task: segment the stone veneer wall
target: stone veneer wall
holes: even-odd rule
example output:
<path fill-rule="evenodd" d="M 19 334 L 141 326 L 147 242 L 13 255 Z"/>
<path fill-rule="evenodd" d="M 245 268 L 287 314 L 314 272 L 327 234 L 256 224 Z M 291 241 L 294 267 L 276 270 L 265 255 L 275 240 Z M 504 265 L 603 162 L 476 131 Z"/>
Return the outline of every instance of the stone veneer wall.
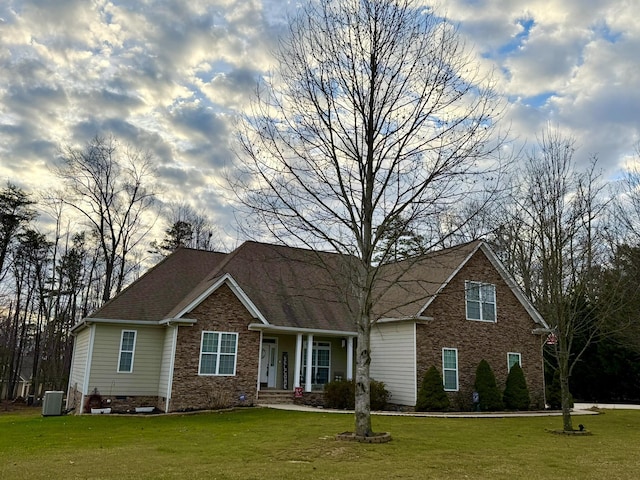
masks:
<path fill-rule="evenodd" d="M 178 330 L 171 399 L 169 407 L 169 411 L 181 411 L 228 407 L 254 404 L 256 395 L 260 345 L 260 333 L 248 330 L 248 325 L 254 321 L 250 314 L 227 285 L 223 285 L 186 316 L 198 320 L 194 326 L 180 326 Z M 198 376 L 201 336 L 201 331 L 238 332 L 238 346 L 236 372 L 236 376 Z"/>
<path fill-rule="evenodd" d="M 165 405 L 163 399 L 156 396 L 106 396 L 100 395 L 100 403 L 92 408 L 111 408 L 113 413 L 125 413 L 134 412 L 136 407 L 153 407 L 158 411 L 164 411 Z M 76 386 L 69 389 L 69 400 L 66 407 L 68 409 L 74 409 L 74 413 L 78 415 L 85 413 L 91 413 L 91 406 L 89 402 L 90 395 L 86 395 L 84 405 L 81 405 L 82 398 L 82 394 Z"/>
<path fill-rule="evenodd" d="M 102 396 L 102 407 L 104 408 L 108 407 L 112 408 L 112 413 L 134 413 L 136 407 L 153 407 L 159 411 L 163 411 L 163 406 L 158 396 Z"/>
<path fill-rule="evenodd" d="M 472 409 L 472 396 L 476 368 L 483 358 L 489 363 L 495 375 L 499 388 L 503 391 L 508 373 L 507 352 L 520 353 L 522 366 L 530 393 L 533 408 L 544 408 L 544 387 L 542 353 L 542 340 L 540 336 L 532 334 L 532 330 L 541 326 L 534 322 L 484 254 L 480 250 L 474 256 L 438 296 L 424 314 L 434 319 L 417 326 L 416 346 L 417 350 L 417 381 L 419 387 L 426 370 L 434 364 L 442 375 L 442 348 L 458 348 L 458 360 L 459 392 L 448 392 L 454 409 L 467 410 Z M 496 285 L 497 323 L 467 320 L 465 302 L 465 280 L 491 283 Z"/>

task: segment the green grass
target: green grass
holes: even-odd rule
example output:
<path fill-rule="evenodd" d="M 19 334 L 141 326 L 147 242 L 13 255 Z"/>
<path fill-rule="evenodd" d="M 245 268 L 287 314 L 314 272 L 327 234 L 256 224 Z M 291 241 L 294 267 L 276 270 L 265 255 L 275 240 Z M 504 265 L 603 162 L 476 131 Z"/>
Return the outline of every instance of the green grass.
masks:
<path fill-rule="evenodd" d="M 0 479 L 155 479 L 170 478 L 193 479 L 405 479 L 409 478 L 430 479 L 640 479 L 640 411 L 610 411 L 598 416 L 576 417 L 575 424 L 583 423 L 594 435 L 581 437 L 550 434 L 547 430 L 561 428 L 560 417 L 488 419 L 463 419 L 396 417 L 373 417 L 374 429 L 392 433 L 392 443 L 374 445 L 335 441 L 334 434 L 354 429 L 352 415 L 293 412 L 262 409 L 243 409 L 227 412 L 161 416 L 80 416 L 42 417 L 36 411 L 0 413 Z"/>

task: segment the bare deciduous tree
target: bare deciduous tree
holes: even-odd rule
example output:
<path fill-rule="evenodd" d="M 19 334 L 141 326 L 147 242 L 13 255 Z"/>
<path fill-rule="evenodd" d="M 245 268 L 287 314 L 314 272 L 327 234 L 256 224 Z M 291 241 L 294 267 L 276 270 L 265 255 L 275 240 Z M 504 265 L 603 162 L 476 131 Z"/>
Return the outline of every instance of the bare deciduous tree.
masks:
<path fill-rule="evenodd" d="M 395 251 L 389 239 L 397 232 L 409 231 L 428 236 L 428 246 L 442 242 L 425 230 L 465 198 L 488 190 L 487 181 L 496 181 L 497 154 L 503 138 L 498 138 L 496 122 L 501 110 L 489 76 L 482 73 L 453 26 L 429 8 L 414 0 L 338 0 L 329 2 L 313 1 L 300 7 L 276 53 L 277 71 L 260 86 L 255 108 L 240 127 L 238 154 L 242 164 L 233 172 L 232 185 L 242 204 L 250 208 L 253 235 L 263 227 L 279 241 L 332 250 L 341 254 L 352 287 L 348 293 L 353 325 L 357 333 L 355 434 L 368 437 L 372 432 L 370 414 L 370 330 L 376 319 L 373 310 L 382 291 L 378 266 L 392 259 Z M 441 234 L 449 235 L 458 228 L 453 226 Z"/>
<path fill-rule="evenodd" d="M 104 258 L 105 270 L 102 300 L 105 301 L 122 289 L 129 266 L 127 262 L 131 250 L 136 247 L 151 227 L 149 220 L 150 208 L 154 201 L 154 193 L 149 184 L 153 180 L 154 174 L 151 154 L 120 143 L 112 136 L 104 138 L 96 136 L 82 148 L 67 146 L 62 151 L 62 163 L 54 172 L 64 182 L 66 190 L 63 200 L 86 220 L 100 245 L 101 253 Z"/>
<path fill-rule="evenodd" d="M 597 300 L 596 277 L 601 271 L 595 267 L 605 262 L 595 245 L 602 244 L 601 230 L 597 228 L 604 219 L 607 204 L 602 195 L 604 187 L 597 174 L 595 157 L 587 170 L 579 171 L 574 162 L 575 142 L 572 138 L 562 136 L 558 129 L 548 127 L 539 137 L 538 144 L 527 157 L 522 173 L 516 178 L 514 195 L 510 207 L 505 210 L 504 223 L 495 233 L 497 248 L 505 258 L 505 264 L 520 281 L 524 291 L 531 298 L 553 331 L 556 341 L 547 347 L 552 351 L 559 372 L 562 394 L 563 428 L 567 431 L 572 430 L 571 407 L 569 380 L 574 367 L 589 344 L 603 333 L 602 326 L 606 316 Z"/>
<path fill-rule="evenodd" d="M 618 183 L 618 190 L 614 192 L 616 200 L 613 205 L 613 209 L 615 221 L 611 222 L 611 227 L 615 230 L 611 233 L 614 237 L 614 242 L 632 245 L 640 245 L 640 141 L 635 145 L 636 157 L 633 163 L 629 164 L 624 172 L 622 177 Z"/>

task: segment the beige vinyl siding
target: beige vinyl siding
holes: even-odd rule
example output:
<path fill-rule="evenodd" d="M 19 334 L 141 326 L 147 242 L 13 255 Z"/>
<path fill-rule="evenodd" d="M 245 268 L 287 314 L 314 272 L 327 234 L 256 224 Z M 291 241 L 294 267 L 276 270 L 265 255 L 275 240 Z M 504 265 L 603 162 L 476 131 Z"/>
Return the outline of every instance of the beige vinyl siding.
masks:
<path fill-rule="evenodd" d="M 371 357 L 370 372 L 371 378 L 385 383 L 386 387 L 392 394 L 390 402 L 397 404 L 414 406 L 416 401 L 416 364 L 415 341 L 415 322 L 396 322 L 394 323 L 381 323 L 374 326 L 371 332 Z"/>
<path fill-rule="evenodd" d="M 115 396 L 120 395 L 157 395 L 160 376 L 160 371 L 165 333 L 165 327 L 124 326 L 96 325 L 89 389 L 93 391 L 95 387 L 103 395 Z M 136 331 L 135 347 L 133 359 L 133 371 L 129 373 L 117 373 L 121 338 L 123 330 Z"/>
<path fill-rule="evenodd" d="M 283 353 L 287 351 L 288 361 L 288 365 L 287 386 L 289 390 L 293 390 L 293 382 L 295 378 L 295 353 L 296 337 L 292 335 L 282 335 L 274 337 L 277 338 L 278 352 L 278 366 L 276 387 L 279 389 L 283 387 L 284 383 L 283 374 Z M 271 337 L 265 333 L 265 338 L 269 338 Z"/>
<path fill-rule="evenodd" d="M 168 389 L 171 371 L 171 361 L 173 357 L 173 346 L 175 331 L 178 327 L 168 327 L 164 333 L 164 340 L 158 390 L 158 397 L 167 397 L 168 394 L 167 389 Z"/>
<path fill-rule="evenodd" d="M 89 350 L 90 336 L 90 328 L 84 328 L 75 336 L 73 358 L 70 374 L 69 385 L 71 387 L 75 387 L 79 390 L 82 391 L 86 369 L 86 363 Z"/>
<path fill-rule="evenodd" d="M 331 339 L 332 346 L 331 357 L 331 376 L 328 380 L 335 380 L 336 376 L 340 376 L 343 380 L 347 380 L 347 356 L 346 339 L 344 339 L 345 345 L 343 348 L 341 338 L 337 339 L 333 339 Z"/>

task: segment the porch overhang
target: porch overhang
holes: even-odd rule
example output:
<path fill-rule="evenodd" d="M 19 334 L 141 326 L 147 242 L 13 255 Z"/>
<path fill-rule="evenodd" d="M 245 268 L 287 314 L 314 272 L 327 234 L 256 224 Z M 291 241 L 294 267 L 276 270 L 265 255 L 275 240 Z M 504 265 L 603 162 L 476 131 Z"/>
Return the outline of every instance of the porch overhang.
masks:
<path fill-rule="evenodd" d="M 312 380 L 314 367 L 313 352 L 315 348 L 314 337 L 327 337 L 342 338 L 342 347 L 347 349 L 346 360 L 346 376 L 347 380 L 352 380 L 353 376 L 354 344 L 357 338 L 357 332 L 353 331 L 281 326 L 259 323 L 250 323 L 247 330 L 260 332 L 261 340 L 265 334 L 270 335 L 286 335 L 295 336 L 296 340 L 294 362 L 294 368 L 293 385 L 294 389 L 301 387 L 301 376 L 304 363 L 304 391 L 309 392 L 313 391 L 313 384 Z M 259 371 L 258 390 L 260 390 L 260 378 L 262 374 L 262 356 L 259 359 Z M 306 359 L 303 363 L 303 349 L 306 348 Z"/>

